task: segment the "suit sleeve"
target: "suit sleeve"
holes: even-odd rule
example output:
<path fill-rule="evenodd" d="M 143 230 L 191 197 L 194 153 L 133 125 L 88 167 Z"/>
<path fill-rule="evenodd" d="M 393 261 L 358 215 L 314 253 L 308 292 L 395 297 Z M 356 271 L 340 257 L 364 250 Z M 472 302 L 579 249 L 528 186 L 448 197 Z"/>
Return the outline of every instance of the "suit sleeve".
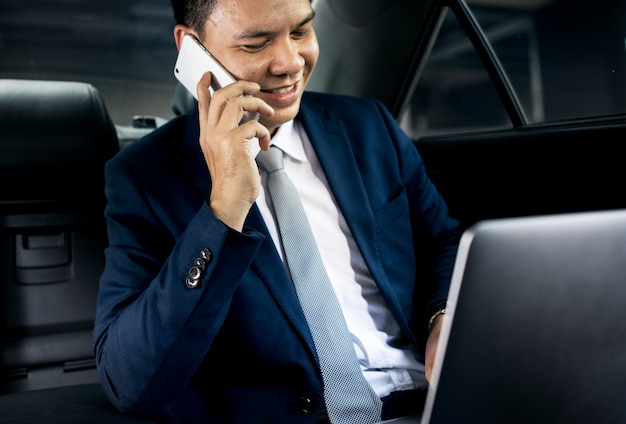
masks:
<path fill-rule="evenodd" d="M 164 223 L 146 199 L 146 194 L 129 169 L 122 161 L 112 160 L 106 167 L 107 222 L 109 235 L 105 269 L 101 277 L 94 334 L 96 360 L 103 387 L 116 407 L 123 411 L 144 413 L 149 410 L 158 415 L 185 389 L 207 353 L 228 312 L 233 294 L 261 244 L 263 236 L 257 232 L 243 233 L 232 231 L 215 218 L 204 201 L 186 227 L 180 229 L 180 235 L 173 235 L 168 223 Z M 196 288 L 187 287 L 186 280 L 199 259 L 202 263 Z"/>
<path fill-rule="evenodd" d="M 413 231 L 413 241 L 417 267 L 416 288 L 416 304 L 423 305 L 423 311 L 418 318 L 418 334 L 424 331 L 428 320 L 442 302 L 447 299 L 452 273 L 462 230 L 459 222 L 450 215 L 447 204 L 428 175 L 426 165 L 411 139 L 400 129 L 388 111 L 383 108 L 383 114 L 392 130 L 393 138 L 396 142 L 401 173 L 408 197 Z"/>

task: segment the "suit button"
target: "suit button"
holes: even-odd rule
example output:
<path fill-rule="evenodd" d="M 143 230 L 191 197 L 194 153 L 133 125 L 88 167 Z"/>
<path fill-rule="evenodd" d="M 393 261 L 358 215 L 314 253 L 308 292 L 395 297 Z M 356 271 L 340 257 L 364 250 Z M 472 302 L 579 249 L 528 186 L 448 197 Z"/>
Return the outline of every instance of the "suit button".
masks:
<path fill-rule="evenodd" d="M 200 255 L 202 259 L 206 262 L 210 261 L 212 256 L 212 254 L 210 250 L 206 248 L 204 248 L 200 251 Z"/>
<path fill-rule="evenodd" d="M 191 279 L 198 280 L 200 277 L 202 271 L 200 267 L 196 266 L 194 266 L 190 268 L 188 275 Z"/>
<path fill-rule="evenodd" d="M 185 283 L 188 288 L 194 288 L 198 287 L 199 283 L 199 281 L 202 271 L 203 267 L 194 266 L 192 267 L 191 267 L 188 273 Z"/>
<path fill-rule="evenodd" d="M 194 262 L 194 266 L 200 269 L 200 271 L 203 271 L 205 268 L 206 263 L 203 259 L 199 258 L 196 258 Z"/>
<path fill-rule="evenodd" d="M 198 287 L 199 285 L 199 279 L 194 279 L 188 276 L 186 279 L 185 283 L 187 288 L 194 289 Z"/>
<path fill-rule="evenodd" d="M 310 399 L 305 397 L 301 397 L 298 402 L 298 406 L 301 411 L 305 413 L 309 413 L 313 411 L 313 403 Z"/>

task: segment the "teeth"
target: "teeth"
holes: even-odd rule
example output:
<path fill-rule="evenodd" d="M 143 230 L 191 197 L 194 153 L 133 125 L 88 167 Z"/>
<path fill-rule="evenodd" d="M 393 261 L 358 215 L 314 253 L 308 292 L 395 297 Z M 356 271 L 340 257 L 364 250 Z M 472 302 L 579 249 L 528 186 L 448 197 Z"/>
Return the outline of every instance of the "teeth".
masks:
<path fill-rule="evenodd" d="M 279 94 L 283 94 L 288 92 L 292 90 L 294 86 L 293 85 L 288 87 L 272 90 L 271 91 L 272 93 Z"/>

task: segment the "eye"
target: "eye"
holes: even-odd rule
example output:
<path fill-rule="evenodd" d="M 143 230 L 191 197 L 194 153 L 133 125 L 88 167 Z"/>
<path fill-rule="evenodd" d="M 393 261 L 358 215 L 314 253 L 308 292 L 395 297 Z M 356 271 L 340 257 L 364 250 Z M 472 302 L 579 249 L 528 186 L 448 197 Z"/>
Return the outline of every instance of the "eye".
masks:
<path fill-rule="evenodd" d="M 310 29 L 308 28 L 302 28 L 304 29 L 299 29 L 295 31 L 292 32 L 292 36 L 296 38 L 303 38 L 307 36 L 310 32 Z"/>
<path fill-rule="evenodd" d="M 241 47 L 245 50 L 250 52 L 254 52 L 262 50 L 264 47 L 268 45 L 269 41 L 270 40 L 267 40 L 257 44 L 244 45 Z"/>

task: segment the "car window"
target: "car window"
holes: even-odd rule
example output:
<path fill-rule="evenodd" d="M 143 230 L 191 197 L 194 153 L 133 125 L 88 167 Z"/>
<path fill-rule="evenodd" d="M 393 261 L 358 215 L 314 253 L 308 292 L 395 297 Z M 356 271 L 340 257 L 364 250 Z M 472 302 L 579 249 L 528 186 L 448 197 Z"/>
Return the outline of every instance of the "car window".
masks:
<path fill-rule="evenodd" d="M 132 125 L 133 117 L 139 115 L 169 119 L 174 116 L 172 109 L 172 101 L 176 84 L 173 74 L 176 51 L 172 32 L 174 24 L 169 0 L 119 0 L 100 2 L 89 0 L 0 0 L 0 78 L 11 78 L 49 80 L 73 80 L 91 83 L 101 92 L 113 121 L 119 125 Z"/>
<path fill-rule="evenodd" d="M 528 123 L 545 123 L 626 113 L 626 54 L 625 49 L 626 23 L 626 3 L 621 0 L 606 0 L 602 5 L 582 0 L 468 0 L 467 4 L 499 61 Z M 407 101 L 400 118 L 404 129 L 414 137 L 435 132 L 505 127 L 512 125 L 487 72 L 467 34 L 452 10 L 446 9 L 428 59 L 420 74 L 416 76 L 415 88 Z"/>

